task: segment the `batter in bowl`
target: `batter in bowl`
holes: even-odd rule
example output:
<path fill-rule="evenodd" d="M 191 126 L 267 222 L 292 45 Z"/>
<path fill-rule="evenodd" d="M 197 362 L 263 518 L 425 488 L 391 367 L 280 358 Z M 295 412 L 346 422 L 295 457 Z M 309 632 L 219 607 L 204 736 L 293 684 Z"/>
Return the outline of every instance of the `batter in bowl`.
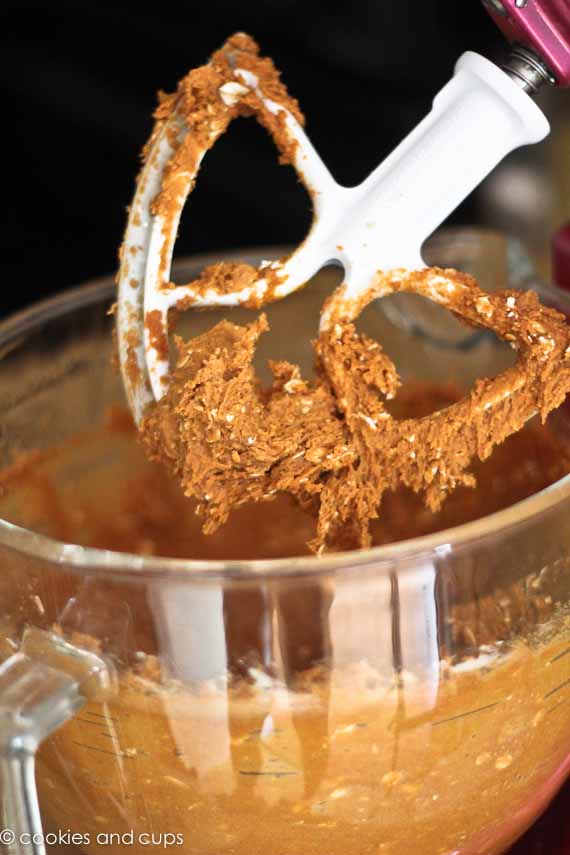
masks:
<path fill-rule="evenodd" d="M 534 585 L 535 635 L 521 642 L 512 628 L 528 619 L 529 597 L 519 582 L 505 590 L 502 612 L 493 598 L 455 607 L 449 622 L 454 652 L 463 647 L 464 657 L 442 653 L 435 696 L 425 699 L 434 675 L 393 671 L 391 656 L 363 663 L 350 655 L 333 663 L 335 594 L 326 578 L 320 583 L 289 583 L 286 589 L 227 591 L 226 637 L 230 656 L 227 674 L 216 680 L 183 680 L 169 672 L 168 660 L 160 656 L 151 604 L 129 593 L 136 616 L 134 636 L 120 655 L 118 695 L 106 704 L 91 703 L 41 747 L 38 759 L 38 788 L 47 828 L 68 828 L 86 835 L 167 832 L 183 836 L 186 851 L 290 855 L 295 851 L 337 853 L 499 853 L 522 832 L 552 796 L 564 772 L 568 706 L 570 624 L 535 578 L 527 578 L 526 588 Z M 287 496 L 237 509 L 215 534 L 204 535 L 191 503 L 163 469 L 146 461 L 127 413 L 114 408 L 104 426 L 52 452 L 22 458 L 3 477 L 2 514 L 73 542 L 126 551 L 192 558 L 282 557 L 307 553 L 316 520 Z M 533 422 L 499 446 L 487 461 L 476 465 L 477 487 L 458 488 L 437 515 L 428 510 L 405 488 L 385 495 L 375 538 L 380 542 L 419 535 L 475 518 L 524 498 L 570 471 L 570 447 L 552 420 L 545 427 Z M 400 397 L 398 415 L 428 411 L 458 397 L 453 388 L 422 385 Z M 265 617 L 273 614 L 273 647 L 282 662 L 274 678 L 266 659 Z M 101 648 L 101 639 L 75 634 L 64 623 L 55 629 L 80 644 Z M 107 608 L 120 612 L 125 600 L 120 588 L 109 586 Z M 85 465 L 86 477 L 66 480 L 61 473 L 78 471 L 79 460 Z M 371 628 L 370 651 L 389 642 Z M 94 459 L 107 461 L 107 470 L 89 464 Z M 94 853 L 98 847 L 85 842 L 81 848 Z M 489 652 L 480 655 L 486 636 Z M 110 851 L 123 851 L 119 841 Z"/>

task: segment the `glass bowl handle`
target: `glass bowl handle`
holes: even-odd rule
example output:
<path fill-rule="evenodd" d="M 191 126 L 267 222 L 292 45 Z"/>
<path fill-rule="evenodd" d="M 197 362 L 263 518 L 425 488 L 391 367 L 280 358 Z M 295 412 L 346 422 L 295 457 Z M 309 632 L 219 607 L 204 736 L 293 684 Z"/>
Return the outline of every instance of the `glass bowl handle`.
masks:
<path fill-rule="evenodd" d="M 0 777 L 3 800 L 0 818 L 0 841 L 11 855 L 46 855 L 35 777 L 35 756 L 40 743 L 75 714 L 89 699 L 100 700 L 114 693 L 116 684 L 113 667 L 95 652 L 77 647 L 55 633 L 33 628 L 25 631 L 20 650 L 0 665 Z"/>

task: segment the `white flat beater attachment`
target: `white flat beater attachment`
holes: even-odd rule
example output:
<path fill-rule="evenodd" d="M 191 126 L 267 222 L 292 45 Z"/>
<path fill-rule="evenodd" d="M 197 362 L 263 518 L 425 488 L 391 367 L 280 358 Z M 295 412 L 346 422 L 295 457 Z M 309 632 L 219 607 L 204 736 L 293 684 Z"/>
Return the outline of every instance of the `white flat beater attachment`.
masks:
<path fill-rule="evenodd" d="M 265 95 L 255 74 L 232 63 L 234 81 L 221 86 L 217 96 L 230 106 L 253 91 L 262 109 L 281 116 L 283 129 L 294 148 L 293 165 L 312 198 L 314 219 L 306 239 L 286 260 L 261 263 L 257 278 L 250 286 L 228 293 L 171 284 L 170 277 L 172 255 L 181 212 L 195 179 L 203 154 L 226 128 L 212 125 L 209 144 L 198 148 L 194 169 L 179 170 L 173 217 L 153 212 L 153 204 L 180 143 L 193 132 L 177 108 L 153 140 L 137 184 L 124 241 L 120 274 L 117 324 L 121 367 L 129 404 L 138 424 L 151 401 L 160 399 L 168 385 L 168 311 L 178 306 L 228 307 L 283 298 L 306 283 L 324 264 L 339 263 L 345 270 L 344 286 L 337 299 L 350 300 L 367 290 L 378 270 L 424 268 L 420 250 L 425 240 L 507 154 L 519 146 L 540 141 L 550 132 L 546 118 L 526 92 L 508 74 L 478 54 L 468 52 L 459 59 L 452 80 L 436 95 L 431 112 L 361 185 L 349 188 L 337 185 L 292 112 Z M 327 328 L 332 304 L 321 318 L 321 328 Z"/>

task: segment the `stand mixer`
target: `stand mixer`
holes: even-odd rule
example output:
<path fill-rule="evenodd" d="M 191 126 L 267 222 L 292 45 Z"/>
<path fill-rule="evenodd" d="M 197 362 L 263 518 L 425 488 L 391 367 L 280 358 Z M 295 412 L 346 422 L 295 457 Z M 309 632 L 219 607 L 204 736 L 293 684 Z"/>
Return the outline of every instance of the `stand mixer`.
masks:
<path fill-rule="evenodd" d="M 570 9 L 566 1 L 494 0 L 486 5 L 498 24 L 516 44 L 502 69 L 471 53 L 460 59 L 456 75 L 436 100 L 433 112 L 359 188 L 338 188 L 293 118 L 287 126 L 299 145 L 297 168 L 314 190 L 315 222 L 309 239 L 288 261 L 271 269 L 281 272 L 279 284 L 269 294 L 265 278 L 269 264 L 260 265 L 260 278 L 250 289 L 225 295 L 167 288 L 177 222 L 165 236 L 163 224 L 149 211 L 169 152 L 167 138 L 153 163 L 146 187 L 142 181 L 132 212 L 126 242 L 145 250 L 126 255 L 119 282 L 118 330 L 124 380 L 132 410 L 138 421 L 148 404 L 162 395 L 170 366 L 154 345 L 144 321 L 147 312 L 158 312 L 166 334 L 168 308 L 183 297 L 195 306 L 234 305 L 253 299 L 280 298 L 302 286 L 319 267 L 332 259 L 345 267 L 347 284 L 357 293 L 367 286 L 369 276 L 381 266 L 401 265 L 422 266 L 421 247 L 425 238 L 509 151 L 520 145 L 541 140 L 549 130 L 546 121 L 529 96 L 545 84 L 570 85 Z M 4 690 L 0 704 L 0 720 L 6 723 L 4 740 L 11 763 L 5 778 L 11 785 L 12 802 L 8 805 L 14 828 L 29 840 L 14 847 L 14 853 L 42 855 L 41 824 L 37 801 L 33 800 L 33 754 L 38 744 L 90 698 L 106 697 L 113 689 L 113 675 L 106 675 L 106 664 L 95 652 L 83 662 L 62 640 L 45 668 L 36 664 L 45 641 L 32 631 L 26 634 L 20 652 L 0 666 L 0 685 Z M 157 594 L 170 618 L 178 602 L 182 613 L 175 626 L 165 620 L 168 632 L 176 630 L 176 651 L 184 649 L 183 621 L 202 632 L 198 619 L 201 607 L 207 625 L 221 598 L 215 579 L 202 603 L 194 596 L 194 616 L 176 583 Z M 69 657 L 74 659 L 79 677 L 57 685 L 51 697 L 48 681 Z M 220 637 L 208 633 L 203 668 L 210 674 Z M 408 645 L 426 650 L 424 627 L 418 626 Z M 141 372 L 136 382 L 128 369 L 128 356 L 134 354 Z M 255 80 L 242 74 L 235 85 L 255 88 Z M 37 678 L 46 689 L 31 696 L 29 687 Z M 84 672 L 94 677 L 88 694 L 85 689 Z M 19 724 L 16 734 L 8 732 L 13 715 Z M 430 657 L 435 661 L 438 647 L 433 635 Z M 233 87 L 227 97 L 238 97 L 241 89 Z M 436 620 L 435 612 L 425 623 L 431 628 Z M 133 344 L 132 330 L 139 330 L 140 338 Z M 126 767 L 134 758 L 128 754 L 122 758 Z M 400 602 L 406 600 L 406 591 L 399 589 Z M 194 176 L 188 175 L 186 192 Z M 180 210 L 186 196 L 178 199 Z M 367 238 L 377 233 L 378 241 Z"/>

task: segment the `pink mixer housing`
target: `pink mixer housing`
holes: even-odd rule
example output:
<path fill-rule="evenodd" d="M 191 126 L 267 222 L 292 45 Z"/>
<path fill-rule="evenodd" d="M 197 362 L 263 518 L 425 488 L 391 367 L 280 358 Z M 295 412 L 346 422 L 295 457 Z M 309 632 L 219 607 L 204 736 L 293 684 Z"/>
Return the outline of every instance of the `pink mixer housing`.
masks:
<path fill-rule="evenodd" d="M 498 26 L 510 41 L 519 43 L 533 50 L 549 68 L 559 86 L 570 86 L 570 0 L 514 0 L 496 0 L 492 3 L 487 0 L 484 4 Z"/>

